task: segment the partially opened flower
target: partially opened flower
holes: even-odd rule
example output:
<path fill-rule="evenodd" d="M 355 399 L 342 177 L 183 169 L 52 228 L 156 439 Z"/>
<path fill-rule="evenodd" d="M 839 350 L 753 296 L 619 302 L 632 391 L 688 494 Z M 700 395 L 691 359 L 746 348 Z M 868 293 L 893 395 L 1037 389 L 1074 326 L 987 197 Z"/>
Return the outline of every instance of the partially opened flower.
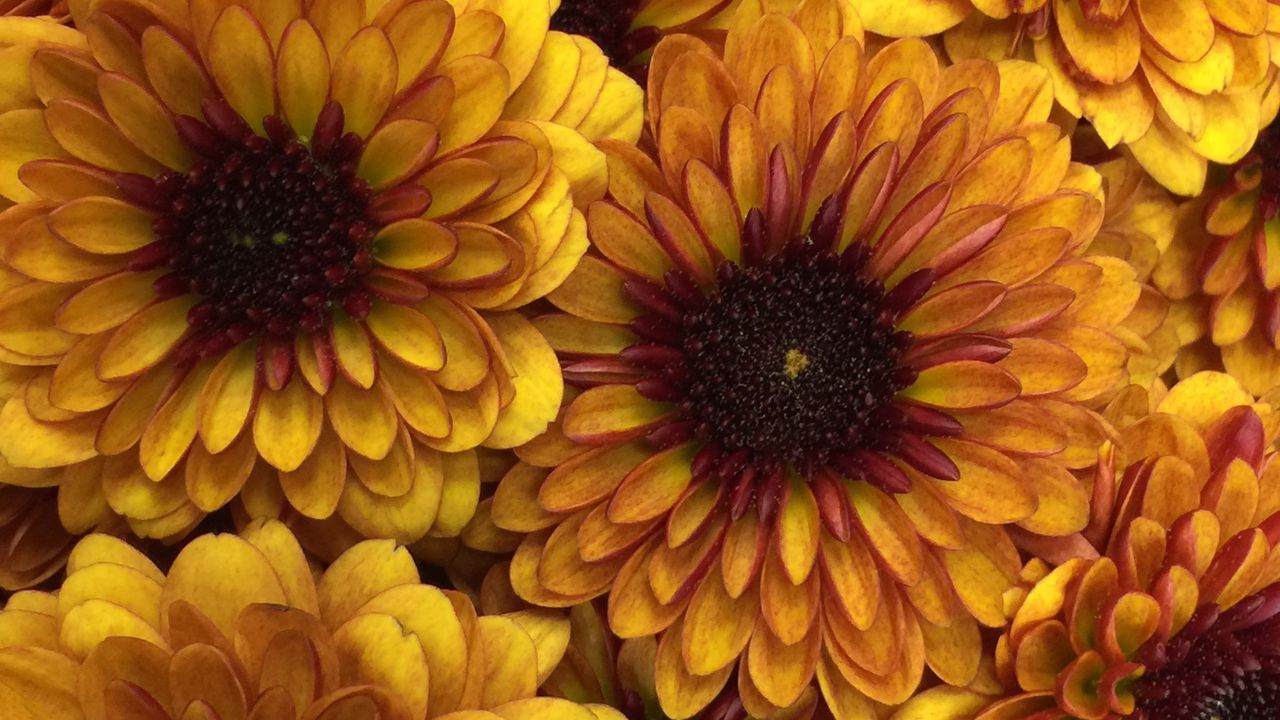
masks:
<path fill-rule="evenodd" d="M 1108 145 L 1126 144 L 1145 168 L 1162 184 L 1180 195 L 1197 195 L 1204 185 L 1208 162 L 1233 163 L 1242 158 L 1275 111 L 1277 98 L 1270 88 L 1275 72 L 1271 47 L 1280 31 L 1280 17 L 1273 0 L 1244 0 L 1228 3 L 1199 0 L 1168 2 L 1044 0 L 869 0 L 861 5 L 869 30 L 897 36 L 946 32 L 945 43 L 951 57 L 1031 57 L 1052 72 L 1057 100 L 1072 116 L 1088 118 Z"/>
<path fill-rule="evenodd" d="M 104 718 L 207 719 L 422 720 L 426 718 L 622 720 L 616 711 L 534 696 L 538 686 L 559 660 L 568 639 L 568 621 L 545 611 L 479 617 L 465 596 L 422 584 L 409 553 L 390 541 L 368 541 L 351 549 L 315 580 L 299 547 L 284 525 L 269 521 L 250 526 L 240 535 L 204 535 L 189 543 L 166 574 L 123 542 L 101 535 L 89 535 L 73 551 L 66 580 L 56 593 L 27 592 L 13 596 L 0 616 L 5 631 L 0 652 L 0 696 L 6 700 L 6 716 L 18 720 L 61 720 Z"/>
<path fill-rule="evenodd" d="M 1186 346 L 1177 367 L 1184 377 L 1202 369 L 1224 369 L 1240 380 L 1257 396 L 1280 384 L 1280 255 L 1277 251 L 1280 228 L 1280 128 L 1270 127 L 1247 158 L 1233 168 L 1229 176 L 1204 199 L 1182 206 L 1176 238 L 1161 259 L 1153 278 L 1158 287 L 1175 302 L 1181 343 Z"/>
<path fill-rule="evenodd" d="M 1280 468 L 1271 445 L 1277 429 L 1270 406 L 1252 406 L 1252 397 L 1229 376 L 1204 372 L 1176 385 L 1151 413 L 1121 431 L 1113 452 L 1115 485 L 1107 490 L 1096 529 L 1102 557 L 1073 559 L 1053 569 L 1035 560 L 1024 569 L 1024 588 L 1013 594 L 1011 624 L 998 643 L 995 656 L 1008 694 L 977 711 L 973 699 L 926 693 L 915 710 L 938 720 L 1037 718 L 1132 718 L 1140 720 L 1268 719 L 1280 704 Z"/>
<path fill-rule="evenodd" d="M 651 50 L 663 36 L 676 33 L 700 35 L 709 40 L 721 39 L 737 0 L 553 0 L 552 28 L 587 37 L 596 43 L 617 67 L 642 69 Z"/>
<path fill-rule="evenodd" d="M 0 37 L 23 61 L 0 97 L 0 203 L 13 206 L 0 216 L 4 287 L 0 300 L 0 362 L 38 368 L 0 413 L 0 451 L 15 467 L 67 467 L 67 480 L 97 477 L 111 506 L 145 536 L 178 534 L 243 491 L 261 508 L 282 500 L 308 518 L 342 517 L 361 534 L 410 541 L 437 527 L 456 533 L 466 522 L 453 498 L 478 482 L 472 448 L 514 446 L 540 433 L 558 409 L 562 384 L 553 352 L 515 309 L 543 296 L 566 277 L 587 245 L 580 205 L 604 192 L 606 161 L 588 140 L 638 136 L 641 91 L 618 71 L 600 67 L 580 76 L 546 71 L 578 44 L 548 30 L 549 9 L 523 0 L 306 3 L 156 3 L 114 0 L 85 4 L 73 30 L 33 19 L 5 18 Z"/>
<path fill-rule="evenodd" d="M 725 59 L 687 35 L 665 39 L 654 52 L 647 88 L 656 156 L 609 141 L 610 196 L 587 211 L 594 251 L 549 299 L 563 311 L 535 320 L 562 356 L 567 380 L 583 388 L 550 433 L 517 451 L 524 460 L 499 484 L 491 514 L 498 527 L 530 533 L 512 559 L 514 590 L 535 604 L 570 605 L 608 592 L 610 627 L 624 639 L 659 634 L 655 683 L 664 712 L 690 718 L 717 696 L 736 668 L 739 695 L 756 718 L 795 702 L 816 677 L 827 700 L 843 719 L 872 699 L 891 704 L 910 696 L 927 666 L 949 683 L 966 684 L 976 670 L 981 649 L 977 624 L 1001 625 L 1000 596 L 1022 564 L 1004 526 L 1018 526 L 1023 535 L 1067 536 L 1085 527 L 1088 496 L 1069 470 L 1095 462 L 1098 420 L 1085 407 L 1105 400 L 1126 378 L 1127 349 L 1111 332 L 1138 300 L 1137 283 L 1082 255 L 1103 217 L 1094 173 L 1069 162 L 1069 141 L 1046 119 L 1052 103 L 1047 73 L 1031 64 L 975 62 L 944 68 L 923 41 L 901 41 L 871 55 L 863 53 L 861 27 L 845 2 L 809 0 L 788 16 L 744 2 L 727 37 Z"/>

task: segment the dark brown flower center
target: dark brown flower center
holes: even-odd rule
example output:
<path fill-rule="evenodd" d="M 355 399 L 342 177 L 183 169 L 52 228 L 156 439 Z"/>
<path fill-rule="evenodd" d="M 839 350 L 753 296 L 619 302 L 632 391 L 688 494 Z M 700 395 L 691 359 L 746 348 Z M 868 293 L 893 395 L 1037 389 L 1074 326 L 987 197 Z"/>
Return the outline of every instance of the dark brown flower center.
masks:
<path fill-rule="evenodd" d="M 161 213 L 153 225 L 158 239 L 140 261 L 169 271 L 155 283 L 161 297 L 191 294 L 200 299 L 187 317 L 193 333 L 186 347 L 199 355 L 210 355 L 249 338 L 265 334 L 290 337 L 300 329 L 311 333 L 322 328 L 330 311 L 337 306 L 359 317 L 368 312 L 369 300 L 360 280 L 373 264 L 368 247 L 376 228 L 369 212 L 372 190 L 355 172 L 363 145 L 355 134 L 340 136 L 342 114 L 336 103 L 329 106 L 309 145 L 297 138 L 277 116 L 266 118 L 267 138 L 253 133 L 231 109 L 212 102 L 206 109 L 209 125 L 187 117 L 178 119 L 179 132 L 200 156 L 189 172 L 165 174 L 147 188 L 148 201 Z"/>
<path fill-rule="evenodd" d="M 637 0 L 563 0 L 551 19 L 552 29 L 587 37 L 596 43 L 616 66 L 625 66 L 642 48 L 636 47 L 630 36 L 630 27 L 637 11 Z"/>
<path fill-rule="evenodd" d="M 685 314 L 683 347 L 689 374 L 684 386 L 687 410 L 706 439 L 718 443 L 727 453 L 746 448 L 754 456 L 801 466 L 827 462 L 833 450 L 873 442 L 886 423 L 877 413 L 912 379 L 899 372 L 899 357 L 910 338 L 897 334 L 882 313 L 883 287 L 842 267 L 839 256 L 802 246 L 796 251 L 745 268 L 726 261 L 719 269 L 717 292 L 702 309 Z"/>
<path fill-rule="evenodd" d="M 1148 671 L 1136 684 L 1137 708 L 1133 716 L 1137 720 L 1275 720 L 1280 717 L 1280 585 L 1273 585 L 1261 593 L 1247 598 L 1223 613 L 1212 605 L 1200 607 L 1181 631 L 1165 645 L 1150 645 L 1144 649 Z"/>

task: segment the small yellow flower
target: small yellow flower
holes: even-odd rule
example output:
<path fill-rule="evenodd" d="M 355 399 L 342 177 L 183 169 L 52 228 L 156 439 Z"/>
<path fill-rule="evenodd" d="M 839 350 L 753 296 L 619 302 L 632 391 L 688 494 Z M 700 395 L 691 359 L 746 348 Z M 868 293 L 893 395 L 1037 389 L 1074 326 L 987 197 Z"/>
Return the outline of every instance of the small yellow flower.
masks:
<path fill-rule="evenodd" d="M 12 720 L 91 720 L 95 718 L 204 719 L 425 720 L 431 718 L 514 720 L 623 720 L 615 710 L 534 696 L 539 685 L 558 663 L 568 640 L 568 620 L 543 610 L 480 617 L 464 595 L 422 584 L 409 552 L 390 541 L 367 541 L 352 548 L 315 579 L 296 541 L 282 524 L 269 520 L 251 525 L 240 535 L 205 535 L 192 540 L 166 573 L 123 542 L 103 535 L 89 535 L 73 550 L 66 580 L 56 593 L 25 592 L 14 595 L 0 614 L 0 695 Z"/>
<path fill-rule="evenodd" d="M 166 3 L 123 1 L 73 4 L 75 30 L 32 18 L 0 18 L 0 49 L 8 66 L 0 104 L 0 361 L 19 388 L 0 411 L 0 452 L 16 468 L 62 468 L 60 486 L 98 482 L 109 506 L 145 537 L 174 537 L 239 495 L 252 516 L 279 514 L 285 506 L 313 520 L 339 516 L 360 534 L 411 542 L 426 534 L 457 535 L 479 499 L 476 446 L 513 447 L 542 432 L 559 407 L 563 381 L 551 347 L 517 310 L 563 282 L 587 246 L 582 206 L 605 191 L 606 161 L 591 140 L 635 141 L 641 129 L 640 89 L 582 39 L 548 31 L 549 8 L 526 0 L 462 0 Z"/>

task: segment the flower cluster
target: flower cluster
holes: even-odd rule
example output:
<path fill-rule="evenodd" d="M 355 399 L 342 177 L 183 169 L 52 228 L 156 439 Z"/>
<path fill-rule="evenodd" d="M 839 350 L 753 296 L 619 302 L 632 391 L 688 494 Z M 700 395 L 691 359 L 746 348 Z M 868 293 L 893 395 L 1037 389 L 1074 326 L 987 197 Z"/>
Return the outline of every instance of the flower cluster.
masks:
<path fill-rule="evenodd" d="M 1280 697 L 1280 124 L 1280 0 L 0 0 L 0 716 L 28 720 L 1275 720 Z"/>

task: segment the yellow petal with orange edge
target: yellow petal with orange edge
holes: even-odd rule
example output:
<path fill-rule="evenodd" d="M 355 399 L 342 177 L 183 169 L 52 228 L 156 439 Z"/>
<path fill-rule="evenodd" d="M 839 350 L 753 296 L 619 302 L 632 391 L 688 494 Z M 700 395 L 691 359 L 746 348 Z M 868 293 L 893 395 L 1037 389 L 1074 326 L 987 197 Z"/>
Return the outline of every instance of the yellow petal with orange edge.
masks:
<path fill-rule="evenodd" d="M 285 119 L 300 137 L 309 138 L 313 133 L 318 116 L 328 98 L 330 86 L 330 59 L 320 35 L 312 24 L 305 20 L 296 20 L 286 29 L 278 50 L 276 82 Z"/>
<path fill-rule="evenodd" d="M 322 575 L 317 585 L 321 617 L 328 628 L 337 628 L 355 615 L 364 604 L 388 589 L 403 585 L 418 584 L 419 577 L 414 561 L 405 548 L 399 547 L 391 540 L 369 540 L 360 543 L 343 553 Z"/>
<path fill-rule="evenodd" d="M 377 460 L 386 456 L 396 438 L 399 424 L 393 404 L 380 388 L 364 390 L 339 378 L 324 399 L 328 418 L 334 430 L 348 448 L 372 460 Z"/>
<path fill-rule="evenodd" d="M 607 385 L 590 389 L 578 396 L 569 406 L 564 419 L 564 432 L 570 438 L 580 442 L 594 442 L 619 441 L 640 436 L 652 429 L 672 412 L 671 407 L 645 399 L 631 385 Z"/>
<path fill-rule="evenodd" d="M 559 698 L 549 697 L 533 697 L 510 702 L 493 708 L 489 711 L 495 719 L 506 720 L 623 720 L 617 711 L 605 706 L 596 705 L 586 706 Z M 448 720 L 473 720 L 470 717 L 463 717 L 463 712 L 449 716 Z M 487 713 L 485 718 L 475 718 L 474 720 L 488 720 Z"/>
<path fill-rule="evenodd" d="M 657 453 L 637 466 L 624 477 L 610 500 L 608 515 L 611 521 L 621 523 L 641 522 L 657 517 L 670 509 L 682 495 L 691 481 L 691 462 L 698 449 L 694 444 L 686 444 Z"/>
<path fill-rule="evenodd" d="M 372 387 L 376 376 L 376 364 L 372 342 L 363 325 L 344 312 L 335 311 L 331 317 L 330 340 L 338 367 L 346 378 L 360 387 L 366 389 Z"/>
<path fill-rule="evenodd" d="M 372 492 L 363 482 L 347 482 L 338 509 L 344 520 L 358 532 L 367 537 L 390 537 L 402 543 L 414 542 L 426 535 L 436 521 L 442 500 L 445 483 L 440 457 L 433 451 L 419 446 L 415 448 L 411 478 L 412 484 L 408 491 L 397 497 L 390 497 Z"/>
<path fill-rule="evenodd" d="M 181 139 L 166 108 L 144 85 L 126 75 L 111 73 L 101 75 L 98 79 L 98 90 L 108 114 L 119 129 L 133 144 L 153 159 L 172 170 L 183 172 L 189 169 L 193 160 L 192 150 Z"/>
<path fill-rule="evenodd" d="M 488 58 L 477 55 L 469 55 L 448 61 L 438 69 L 440 75 L 452 81 L 455 89 L 455 98 L 448 114 L 439 125 L 440 139 L 440 152 L 445 153 L 473 143 L 485 135 L 499 119 L 510 91 L 511 80 L 506 69 L 500 64 Z"/>
<path fill-rule="evenodd" d="M 928 368 L 921 372 L 915 383 L 901 393 L 905 397 L 947 409 L 968 409 L 998 407 L 1016 399 L 1020 392 L 1020 384 L 1012 374 L 994 365 L 978 361 L 958 361 Z"/>
<path fill-rule="evenodd" d="M 1084 486 L 1066 469 L 1051 461 L 1034 458 L 1022 459 L 1026 471 L 1022 476 L 1037 503 L 1034 513 L 1020 522 L 1020 526 L 1034 533 L 1053 536 L 1066 536 L 1084 529 L 1089 519 L 1090 495 Z"/>
<path fill-rule="evenodd" d="M 191 369 L 173 393 L 158 409 L 147 425 L 140 439 L 139 459 L 144 470 L 152 480 L 158 481 L 166 477 L 182 458 L 195 438 L 197 429 L 199 398 L 213 367 L 211 362 L 204 362 Z"/>
<path fill-rule="evenodd" d="M 428 437 L 423 440 L 427 445 L 443 452 L 458 452 L 473 449 L 482 443 L 495 426 L 500 409 L 499 384 L 493 376 L 488 376 L 473 389 L 461 392 L 442 392 L 449 410 L 452 427 L 448 437 L 438 440 Z"/>
<path fill-rule="evenodd" d="M 395 694 L 415 718 L 424 716 L 427 708 L 429 683 L 427 661 L 420 641 L 414 636 L 405 634 L 402 627 L 393 617 L 379 614 L 369 614 L 354 617 L 334 632 L 334 643 L 345 680 L 357 684 L 370 684 L 385 688 Z"/>
<path fill-rule="evenodd" d="M 869 541 L 872 549 L 892 576 L 905 585 L 913 585 L 918 582 L 922 571 L 920 556 L 922 551 L 920 540 L 909 519 L 891 497 L 866 483 L 846 483 L 846 488 L 857 520 Z"/>
<path fill-rule="evenodd" d="M 1032 515 L 1037 507 L 1036 495 L 1029 489 L 1019 466 L 1004 454 L 974 443 L 953 439 L 940 438 L 933 442 L 956 464 L 961 476 L 955 481 L 931 481 L 930 486 L 944 497 L 954 509 L 981 522 L 1000 524 L 1022 520 Z"/>
<path fill-rule="evenodd" d="M 275 112 L 275 73 L 271 49 L 259 21 L 247 10 L 238 6 L 229 6 L 218 18 L 213 27 L 209 40 L 207 63 L 214 81 L 232 108 L 257 132 L 262 133 L 264 117 Z"/>
<path fill-rule="evenodd" d="M 104 380 L 120 379 L 137 375 L 161 361 L 187 332 L 187 313 L 195 303 L 195 299 L 190 297 L 178 297 L 153 305 L 138 313 L 114 331 L 98 362 L 99 377 Z"/>
<path fill-rule="evenodd" d="M 390 187 L 420 171 L 433 157 L 437 144 L 436 128 L 429 123 L 407 119 L 399 119 L 382 126 L 368 139 L 356 173 L 376 189 Z"/>
<path fill-rule="evenodd" d="M 816 501 L 807 483 L 796 474 L 792 474 L 785 502 L 780 509 L 777 530 L 777 547 L 782 566 L 791 582 L 797 586 L 809 577 L 817 557 L 821 528 Z"/>
<path fill-rule="evenodd" d="M 52 405 L 70 411 L 82 413 L 95 411 L 108 406 L 121 396 L 128 387 L 126 383 L 104 383 L 97 379 L 95 369 L 97 357 L 109 338 L 105 333 L 84 337 L 77 345 L 64 355 L 50 379 L 48 398 Z"/>
<path fill-rule="evenodd" d="M 514 621 L 506 617 L 487 616 L 479 619 L 475 641 L 479 657 L 483 658 L 481 707 L 493 707 L 532 696 L 536 693 L 538 660 L 535 647 L 530 636 Z"/>
<path fill-rule="evenodd" d="M 82 659 L 86 657 L 108 637 L 126 637 L 137 638 L 162 647 L 166 644 L 157 628 L 127 609 L 105 600 L 89 599 L 70 609 L 62 619 L 60 630 L 60 644 L 71 657 Z"/>
<path fill-rule="evenodd" d="M 968 685 L 978 673 L 982 655 L 982 641 L 976 621 L 964 613 L 957 613 L 948 626 L 934 625 L 921 618 L 920 625 L 924 641 L 926 663 L 944 682 L 957 687 Z"/>
<path fill-rule="evenodd" d="M 212 454 L 199 443 L 193 444 L 184 464 L 185 490 L 191 502 L 205 512 L 214 512 L 226 504 L 238 494 L 252 471 L 257 459 L 257 453 L 251 438 L 246 435 L 218 454 Z"/>
<path fill-rule="evenodd" d="M 1167 124 L 1158 116 L 1146 134 L 1128 146 L 1142 167 L 1158 182 L 1174 194 L 1185 196 L 1195 196 L 1203 190 L 1205 184 L 1208 164 L 1205 158 L 1192 149 L 1179 131 Z"/>
<path fill-rule="evenodd" d="M 95 447 L 96 427 L 101 421 L 100 415 L 86 415 L 66 422 L 44 423 L 32 417 L 21 395 L 9 399 L 0 411 L 0 449 L 9 464 L 19 467 L 61 467 L 92 458 L 98 454 Z"/>
<path fill-rule="evenodd" d="M 373 253 L 380 263 L 389 267 L 406 270 L 427 271 L 441 267 L 451 261 L 458 251 L 458 241 L 456 235 L 444 225 L 420 219 L 410 219 L 393 223 L 380 230 L 373 242 Z"/>
<path fill-rule="evenodd" d="M 70 288 L 43 282 L 29 282 L 0 292 L 0 347 L 15 353 L 42 356 L 56 355 L 68 352 L 75 344 L 75 337 L 56 328 L 50 320 L 56 316 L 57 309 L 66 299 Z"/>
<path fill-rule="evenodd" d="M 131 252 L 155 241 L 151 214 L 131 204 L 105 197 L 85 197 L 62 206 L 49 215 L 49 228 L 61 238 L 82 249 L 97 254 L 118 254 Z"/>
<path fill-rule="evenodd" d="M 1226 373 L 1205 371 L 1196 374 L 1177 383 L 1164 397 L 1156 407 L 1156 412 L 1169 413 L 1186 419 L 1203 429 L 1231 407 L 1253 405 L 1253 396 L 1234 378 Z"/>
<path fill-rule="evenodd" d="M 296 377 L 280 391 L 264 388 L 258 400 L 253 423 L 253 433 L 255 445 L 263 459 L 283 472 L 295 471 L 308 457 L 314 449 L 319 438 L 324 417 L 322 401 L 300 377 Z"/>
<path fill-rule="evenodd" d="M 118 326 L 140 311 L 156 298 L 152 282 L 160 276 L 159 272 L 138 273 L 127 271 L 108 276 L 87 285 L 68 298 L 58 309 L 55 316 L 55 326 L 61 330 L 83 334 L 100 333 Z"/>
<path fill-rule="evenodd" d="M 528 320 L 516 313 L 489 314 L 485 319 L 502 346 L 513 370 L 511 380 L 515 389 L 515 397 L 511 404 L 503 409 L 485 445 L 492 448 L 509 448 L 524 444 L 544 432 L 558 414 L 563 396 L 564 385 L 556 355 L 546 340 Z"/>
<path fill-rule="evenodd" d="M 5 149 L 0 155 L 0 196 L 16 202 L 35 200 L 37 195 L 18 178 L 18 169 L 27 162 L 45 159 L 65 158 L 69 155 L 54 138 L 45 124 L 41 110 L 32 108 L 11 110 L 0 115 L 0 146 Z"/>
<path fill-rule="evenodd" d="M 302 515 L 314 519 L 324 519 L 330 517 L 337 507 L 347 481 L 348 468 L 343 444 L 328 427 L 323 427 L 315 446 L 304 462 L 295 471 L 279 473 L 279 485 L 289 503 Z"/>
<path fill-rule="evenodd" d="M 732 663 L 718 671 L 701 676 L 690 673 L 685 666 L 681 651 L 682 644 L 683 622 L 677 622 L 663 633 L 659 641 L 654 672 L 657 697 L 664 713 L 673 718 L 688 718 L 700 711 L 714 699 L 728 679 L 734 667 Z"/>
<path fill-rule="evenodd" d="M 188 602 L 205 614 L 228 637 L 232 636 L 235 620 L 243 609 L 254 603 L 286 603 L 286 596 L 277 573 L 264 554 L 247 541 L 234 535 L 203 535 L 187 545 L 175 560 L 169 572 L 162 597 L 162 608 L 176 601 Z"/>
<path fill-rule="evenodd" d="M 990 558 L 975 549 L 968 548 L 954 551 L 944 551 L 942 555 L 944 565 L 961 601 L 976 620 L 989 627 L 1002 627 L 1006 622 L 1002 600 L 1003 593 L 1010 587 L 1011 583 Z"/>
<path fill-rule="evenodd" d="M 681 652 L 686 668 L 694 675 L 708 675 L 729 666 L 742 654 L 755 628 L 760 605 L 758 593 L 750 590 L 733 599 L 728 593 L 720 573 L 712 572 L 698 584 L 684 616 Z"/>
<path fill-rule="evenodd" d="M 108 563 L 128 567 L 139 571 L 146 577 L 162 585 L 165 581 L 165 574 L 158 569 L 155 564 L 139 551 L 120 539 L 104 534 L 91 534 L 80 540 L 73 549 L 67 559 L 67 571 L 69 575 L 98 563 Z"/>
<path fill-rule="evenodd" d="M 439 370 L 446 363 L 445 348 L 438 329 L 430 319 L 417 310 L 401 305 L 380 302 L 375 304 L 365 320 L 369 332 L 387 351 L 402 361 L 414 367 L 429 371 Z"/>
<path fill-rule="evenodd" d="M 441 493 L 440 507 L 431 534 L 440 537 L 456 537 L 465 527 L 475 514 L 481 491 L 481 482 L 477 457 L 474 452 L 457 452 L 440 454 L 444 478 Z"/>
<path fill-rule="evenodd" d="M 859 6 L 859 15 L 868 31 L 892 37 L 921 37 L 935 35 L 950 29 L 959 23 L 973 11 L 973 5 L 967 0 L 925 0 L 912 4 L 896 3 L 891 0 L 871 0 Z"/>
<path fill-rule="evenodd" d="M 258 372 L 257 365 L 257 347 L 255 343 L 243 343 L 226 354 L 212 371 L 201 392 L 198 413 L 198 428 L 204 447 L 215 455 L 227 448 L 241 433 L 254 405 Z"/>

